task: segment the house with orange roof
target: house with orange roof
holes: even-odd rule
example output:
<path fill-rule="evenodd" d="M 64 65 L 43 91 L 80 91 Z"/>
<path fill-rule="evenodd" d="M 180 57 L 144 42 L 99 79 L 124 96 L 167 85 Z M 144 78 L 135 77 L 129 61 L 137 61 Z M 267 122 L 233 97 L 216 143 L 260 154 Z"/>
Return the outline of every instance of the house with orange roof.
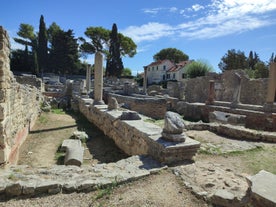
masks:
<path fill-rule="evenodd" d="M 179 81 L 183 80 L 185 77 L 184 70 L 185 66 L 191 62 L 192 61 L 183 61 L 179 63 L 175 64 L 169 60 L 158 60 L 160 61 L 153 62 L 150 64 L 146 66 L 144 66 L 144 73 L 146 76 L 147 84 L 149 85 L 153 84 L 157 84 L 163 81 L 168 81 L 172 80 Z"/>
<path fill-rule="evenodd" d="M 174 65 L 174 66 L 167 70 L 167 81 L 171 80 L 176 81 L 180 81 L 186 78 L 185 71 L 185 65 L 186 67 L 189 63 L 193 62 L 189 60 L 187 61 L 182 61 Z"/>

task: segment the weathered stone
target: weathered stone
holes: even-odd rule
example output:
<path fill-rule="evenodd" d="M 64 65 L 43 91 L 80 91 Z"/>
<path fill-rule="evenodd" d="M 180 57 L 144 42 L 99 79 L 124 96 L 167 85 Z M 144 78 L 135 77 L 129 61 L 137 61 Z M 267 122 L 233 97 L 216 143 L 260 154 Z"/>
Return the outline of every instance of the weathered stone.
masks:
<path fill-rule="evenodd" d="M 276 205 L 276 175 L 273 174 L 264 170 L 261 170 L 260 172 L 255 175 L 248 178 L 252 184 L 251 188 L 252 196 L 253 203 L 257 206 L 275 207 Z"/>
<path fill-rule="evenodd" d="M 112 97 L 111 97 L 108 102 L 108 110 L 114 110 L 118 109 L 119 106 L 116 98 Z"/>
<path fill-rule="evenodd" d="M 88 138 L 88 134 L 87 136 L 86 132 L 82 131 L 76 131 L 74 132 L 73 133 L 72 138 L 82 140 L 80 141 L 85 142 Z"/>
<path fill-rule="evenodd" d="M 31 180 L 26 181 L 20 182 L 20 183 L 22 187 L 22 194 L 25 195 L 33 195 L 35 194 L 36 182 Z"/>
<path fill-rule="evenodd" d="M 64 140 L 62 146 L 62 150 L 66 149 L 65 150 L 66 152 L 64 162 L 65 165 L 74 165 L 79 166 L 82 164 L 83 160 L 83 156 L 84 150 L 83 148 L 80 140 L 70 139 L 66 139 L 68 140 Z"/>
<path fill-rule="evenodd" d="M 20 183 L 14 183 L 12 184 L 11 184 L 7 186 L 5 191 L 7 196 L 17 196 L 21 195 L 22 191 L 22 185 L 21 187 Z"/>
<path fill-rule="evenodd" d="M 237 206 L 233 204 L 233 202 L 235 198 L 235 197 L 232 193 L 227 191 L 227 190 L 220 189 L 215 192 L 215 193 L 211 198 L 211 202 L 216 205 L 226 207 L 230 207 Z"/>
<path fill-rule="evenodd" d="M 183 131 L 184 126 L 185 128 L 184 122 L 180 115 L 174 112 L 173 112 L 167 111 L 164 118 L 164 125 L 163 132 L 167 133 L 168 134 L 181 134 Z"/>
<path fill-rule="evenodd" d="M 186 138 L 186 136 L 183 132 L 184 127 L 185 127 L 183 119 L 180 116 L 180 115 L 174 112 L 167 111 L 165 115 L 164 126 L 162 134 L 162 138 L 170 141 L 179 142 L 184 142 Z"/>
<path fill-rule="evenodd" d="M 60 192 L 61 188 L 60 184 L 55 181 L 44 180 L 40 180 L 42 181 L 38 182 L 35 190 L 35 194 L 39 194 L 56 192 Z"/>
<path fill-rule="evenodd" d="M 96 105 L 100 105 L 104 104 L 102 97 L 103 91 L 103 54 L 102 56 L 101 52 L 96 52 L 95 57 L 95 69 L 94 86 L 94 100 L 93 104 Z"/>
<path fill-rule="evenodd" d="M 141 118 L 137 112 L 133 111 L 124 111 L 120 117 L 121 120 L 141 120 Z"/>
<path fill-rule="evenodd" d="M 170 141 L 179 142 L 184 142 L 186 139 L 186 135 L 185 133 L 179 134 L 173 134 L 162 132 L 162 138 Z"/>

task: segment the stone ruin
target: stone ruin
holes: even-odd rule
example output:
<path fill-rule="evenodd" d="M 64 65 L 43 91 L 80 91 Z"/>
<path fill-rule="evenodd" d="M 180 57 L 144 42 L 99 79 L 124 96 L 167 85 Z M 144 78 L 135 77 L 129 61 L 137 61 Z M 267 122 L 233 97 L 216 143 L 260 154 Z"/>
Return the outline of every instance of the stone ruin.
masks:
<path fill-rule="evenodd" d="M 27 136 L 30 129 L 34 124 L 40 112 L 40 105 L 43 100 L 42 92 L 44 88 L 41 80 L 32 76 L 18 77 L 16 78 L 10 70 L 10 61 L 9 57 L 10 53 L 10 47 L 8 33 L 0 25 L 0 73 L 1 77 L 0 82 L 0 119 L 1 123 L 0 132 L 0 164 L 11 163 L 16 163 L 17 160 L 18 150 L 20 146 L 24 141 Z"/>
<path fill-rule="evenodd" d="M 190 129 L 200 127 L 215 128 L 211 125 L 198 124 L 185 126 L 179 114 L 189 117 L 218 122 L 235 124 L 253 128 L 263 121 L 267 125 L 265 129 L 275 131 L 275 95 L 276 81 L 275 63 L 270 66 L 270 79 L 253 81 L 259 86 L 255 90 L 259 105 L 251 105 L 249 101 L 245 101 L 245 92 L 253 83 L 235 71 L 233 75 L 234 79 L 239 84 L 232 90 L 227 90 L 229 82 L 222 79 L 209 79 L 205 82 L 200 79 L 188 80 L 185 87 L 180 83 L 170 91 L 171 84 L 166 92 L 167 96 L 162 96 L 158 93 L 151 97 L 140 94 L 132 97 L 132 92 L 137 90 L 129 90 L 129 84 L 124 84 L 125 96 L 113 93 L 108 93 L 109 102 L 107 107 L 104 101 L 102 70 L 102 56 L 98 53 L 95 57 L 96 72 L 99 76 L 94 83 L 94 100 L 83 94 L 83 90 L 79 83 L 67 82 L 70 86 L 65 91 L 71 99 L 72 109 L 78 110 L 103 131 L 107 135 L 114 140 L 117 145 L 129 155 L 138 155 L 111 165 L 98 165 L 95 172 L 83 167 L 82 171 L 70 165 L 81 166 L 83 150 L 79 140 L 64 141 L 63 147 L 67 154 L 65 160 L 66 168 L 56 166 L 49 170 L 37 169 L 37 176 L 33 176 L 29 169 L 20 166 L 4 173 L 0 179 L 0 196 L 38 195 L 42 193 L 77 192 L 87 192 L 92 190 L 100 184 L 105 185 L 112 182 L 114 176 L 121 182 L 146 175 L 163 167 L 160 163 L 169 164 L 186 160 L 191 160 L 196 153 L 200 146 L 199 142 L 192 139 L 185 134 L 185 128 Z M 9 68 L 9 45 L 7 33 L 0 26 L 0 61 L 1 79 L 0 84 L 1 104 L 1 141 L 0 158 L 2 163 L 15 162 L 17 151 L 40 112 L 40 104 L 43 100 L 42 95 L 44 89 L 42 82 L 34 77 L 22 78 L 15 78 Z M 251 193 L 256 203 L 264 203 L 273 206 L 276 202 L 268 196 L 258 191 L 260 183 L 268 179 L 272 181 L 260 186 L 271 190 L 271 183 L 275 182 L 275 175 L 265 172 L 261 172 L 255 176 L 250 177 L 248 182 L 252 182 Z M 214 193 L 210 199 L 217 205 L 226 206 L 232 206 L 231 202 L 236 199 L 235 195 L 223 190 Z M 140 113 L 146 114 L 147 110 L 149 115 L 153 118 L 157 111 L 161 111 L 158 117 L 165 117 L 165 124 L 162 128 L 150 123 L 146 123 Z M 27 173 L 18 175 L 24 182 L 7 181 L 7 176 L 11 173 L 22 171 Z M 188 86 L 194 82 L 201 82 L 192 90 L 197 91 L 201 88 L 204 94 L 189 91 Z M 201 103 L 188 102 L 199 95 Z M 86 89 L 86 93 L 90 93 L 90 84 L 82 84 Z M 96 172 L 102 171 L 103 176 L 100 181 L 95 178 L 99 176 Z M 159 162 L 157 163 L 142 156 L 149 155 Z M 265 139 L 269 141 L 276 141 L 273 135 Z M 121 105 L 127 106 L 132 110 L 120 109 Z M 72 181 L 68 173 L 73 174 L 76 180 Z M 167 110 L 171 108 L 180 113 L 178 114 Z M 143 103 L 147 103 L 136 110 L 133 109 Z M 266 98 L 258 98 L 264 95 L 262 91 L 266 91 Z M 186 94 L 178 94 L 183 88 Z M 198 195 L 204 197 L 204 193 L 198 191 Z M 218 97 L 223 97 L 227 101 L 221 101 Z M 74 88 L 78 87 L 78 93 Z"/>

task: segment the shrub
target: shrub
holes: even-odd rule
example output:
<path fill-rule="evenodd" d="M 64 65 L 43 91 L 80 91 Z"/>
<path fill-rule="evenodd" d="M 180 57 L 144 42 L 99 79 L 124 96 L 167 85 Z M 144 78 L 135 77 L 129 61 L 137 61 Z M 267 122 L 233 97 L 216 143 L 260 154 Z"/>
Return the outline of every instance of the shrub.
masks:
<path fill-rule="evenodd" d="M 187 78 L 193 78 L 201 76 L 205 76 L 207 73 L 212 71 L 213 69 L 209 64 L 202 61 L 196 61 L 192 62 L 185 67 L 185 72 L 187 76 Z"/>

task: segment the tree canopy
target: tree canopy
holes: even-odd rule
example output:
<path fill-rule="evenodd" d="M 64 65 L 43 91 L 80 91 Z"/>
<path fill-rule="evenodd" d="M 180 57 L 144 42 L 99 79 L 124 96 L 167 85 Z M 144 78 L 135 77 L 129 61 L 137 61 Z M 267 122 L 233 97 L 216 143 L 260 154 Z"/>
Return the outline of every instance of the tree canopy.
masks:
<path fill-rule="evenodd" d="M 178 62 L 189 60 L 189 56 L 181 51 L 175 48 L 166 48 L 161 50 L 153 56 L 154 61 L 163 60 L 167 59 L 173 62 L 174 63 L 180 63 Z"/>
<path fill-rule="evenodd" d="M 258 54 L 256 52 L 250 51 L 248 57 L 245 56 L 244 52 L 243 52 L 239 50 L 231 49 L 232 50 L 228 50 L 226 54 L 222 57 L 220 62 L 218 65 L 219 67 L 222 71 L 223 72 L 227 70 L 241 69 L 245 70 L 249 77 L 252 78 L 264 78 L 268 77 L 268 65 L 261 61 Z M 273 54 L 272 55 L 272 56 L 269 61 L 269 62 L 274 59 Z"/>
<path fill-rule="evenodd" d="M 120 76 L 123 70 L 123 65 L 121 57 L 126 56 L 132 57 L 136 54 L 136 50 L 137 46 L 132 39 L 118 32 L 116 23 L 115 25 L 114 23 L 111 31 L 102 27 L 88 27 L 85 32 L 85 36 L 89 38 L 89 41 L 82 37 L 78 39 L 83 43 L 79 46 L 82 53 L 93 54 L 98 51 L 104 53 L 106 56 L 107 61 L 106 70 L 106 75 L 116 76 Z"/>

